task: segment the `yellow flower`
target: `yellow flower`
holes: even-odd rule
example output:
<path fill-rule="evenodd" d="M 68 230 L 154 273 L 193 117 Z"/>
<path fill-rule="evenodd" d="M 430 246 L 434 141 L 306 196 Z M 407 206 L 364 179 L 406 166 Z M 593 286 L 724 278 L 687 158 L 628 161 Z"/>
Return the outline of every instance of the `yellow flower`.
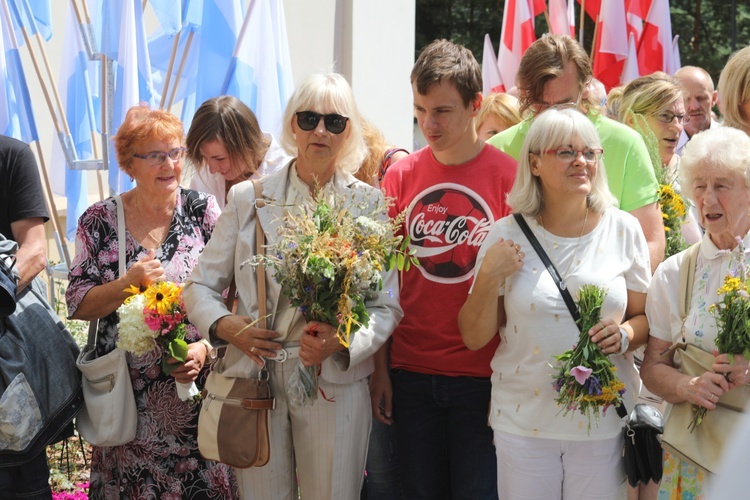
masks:
<path fill-rule="evenodd" d="M 124 291 L 133 295 L 136 295 L 141 293 L 141 288 L 134 285 L 130 285 L 128 288 L 124 289 Z"/>
<path fill-rule="evenodd" d="M 171 282 L 158 282 L 149 286 L 144 293 L 146 298 L 146 306 L 148 309 L 155 310 L 158 314 L 162 315 L 170 313 L 179 300 L 181 292 L 181 287 Z"/>

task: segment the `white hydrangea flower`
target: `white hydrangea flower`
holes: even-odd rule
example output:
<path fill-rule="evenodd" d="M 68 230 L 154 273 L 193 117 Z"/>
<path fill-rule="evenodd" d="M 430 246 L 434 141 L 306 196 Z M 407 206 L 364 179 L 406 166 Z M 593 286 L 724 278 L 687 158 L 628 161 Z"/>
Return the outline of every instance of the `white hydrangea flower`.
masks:
<path fill-rule="evenodd" d="M 117 346 L 136 356 L 142 356 L 155 348 L 155 339 L 159 333 L 151 330 L 147 325 L 144 320 L 143 310 L 146 303 L 145 295 L 139 294 L 128 299 L 119 307 L 117 311 L 120 318 Z"/>

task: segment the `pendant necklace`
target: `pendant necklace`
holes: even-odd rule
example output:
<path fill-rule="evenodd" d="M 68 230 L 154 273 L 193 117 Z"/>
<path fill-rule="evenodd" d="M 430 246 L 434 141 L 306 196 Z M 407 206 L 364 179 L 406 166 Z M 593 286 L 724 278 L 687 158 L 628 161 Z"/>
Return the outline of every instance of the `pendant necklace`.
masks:
<path fill-rule="evenodd" d="M 574 250 L 572 257 L 568 265 L 564 275 L 561 275 L 561 281 L 560 285 L 562 288 L 566 288 L 566 281 L 571 270 L 572 265 L 576 258 L 577 252 L 580 245 L 581 239 L 584 233 L 587 223 L 589 212 L 589 208 L 587 205 L 584 221 L 577 241 Z M 548 254 L 551 254 L 551 250 L 547 238 L 547 231 L 543 223 L 542 215 L 540 213 L 539 218 L 539 223 L 542 228 L 543 232 L 542 234 Z"/>

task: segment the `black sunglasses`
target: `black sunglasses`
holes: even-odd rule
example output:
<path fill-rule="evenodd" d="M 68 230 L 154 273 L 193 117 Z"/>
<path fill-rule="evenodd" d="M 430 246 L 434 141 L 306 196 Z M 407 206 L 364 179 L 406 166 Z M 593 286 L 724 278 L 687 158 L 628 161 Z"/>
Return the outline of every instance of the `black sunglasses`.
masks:
<path fill-rule="evenodd" d="M 296 112 L 297 124 L 303 131 L 310 131 L 316 128 L 321 118 L 324 120 L 325 127 L 330 133 L 338 135 L 345 130 L 348 118 L 338 114 L 326 114 L 324 115 L 311 111 Z"/>

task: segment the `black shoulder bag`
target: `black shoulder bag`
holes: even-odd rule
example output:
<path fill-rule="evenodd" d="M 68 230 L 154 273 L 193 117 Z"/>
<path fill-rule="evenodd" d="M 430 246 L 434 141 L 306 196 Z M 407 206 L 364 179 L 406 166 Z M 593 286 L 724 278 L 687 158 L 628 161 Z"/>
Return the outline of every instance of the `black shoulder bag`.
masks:
<path fill-rule="evenodd" d="M 615 407 L 619 417 L 625 419 L 623 455 L 628 481 L 633 487 L 640 483 L 645 484 L 653 480 L 656 484 L 661 480 L 663 472 L 663 457 L 661 445 L 658 436 L 663 433 L 664 428 L 662 415 L 656 408 L 647 404 L 636 404 L 632 412 L 628 415 L 626 407 L 622 404 Z M 577 326 L 581 329 L 579 311 L 571 295 L 563 283 L 560 275 L 521 214 L 514 214 L 514 218 L 543 263 L 555 282 Z"/>

